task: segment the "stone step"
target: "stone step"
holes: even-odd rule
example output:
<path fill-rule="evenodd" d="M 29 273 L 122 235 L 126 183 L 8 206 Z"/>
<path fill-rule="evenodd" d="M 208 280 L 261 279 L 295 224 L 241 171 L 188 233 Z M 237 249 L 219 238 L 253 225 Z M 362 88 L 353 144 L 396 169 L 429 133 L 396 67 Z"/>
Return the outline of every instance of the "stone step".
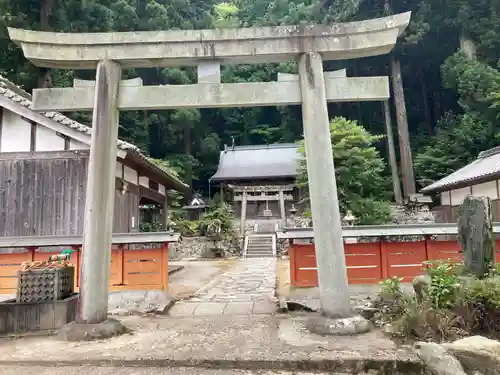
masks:
<path fill-rule="evenodd" d="M 265 250 L 261 250 L 259 251 L 247 251 L 247 254 L 273 254 L 273 252 L 271 251 Z"/>

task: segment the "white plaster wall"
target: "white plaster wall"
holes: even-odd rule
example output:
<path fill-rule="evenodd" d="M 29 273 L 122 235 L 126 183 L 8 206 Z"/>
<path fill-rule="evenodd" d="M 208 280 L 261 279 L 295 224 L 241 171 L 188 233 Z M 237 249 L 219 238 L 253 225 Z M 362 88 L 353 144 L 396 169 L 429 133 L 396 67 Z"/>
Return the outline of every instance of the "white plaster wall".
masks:
<path fill-rule="evenodd" d="M 443 192 L 440 194 L 441 198 L 441 205 L 446 206 L 447 206 L 451 205 L 450 196 L 450 192 L 448 191 L 444 192 Z"/>
<path fill-rule="evenodd" d="M 497 186 L 496 181 L 492 181 L 488 182 L 472 186 L 472 195 L 479 197 L 488 197 L 492 199 L 498 199 L 499 197 L 498 198 Z"/>
<path fill-rule="evenodd" d="M 22 119 L 22 117 L 5 109 L 3 111 L 3 117 L 0 150 L 2 152 L 30 152 L 31 132 L 31 124 L 28 122 Z"/>
<path fill-rule="evenodd" d="M 137 171 L 127 166 L 124 166 L 124 177 L 123 177 L 125 181 L 132 183 L 135 185 L 137 185 L 138 177 Z"/>
<path fill-rule="evenodd" d="M 53 130 L 37 124 L 36 130 L 36 134 L 35 151 L 64 151 L 65 142 L 64 138 L 61 137 Z"/>
<path fill-rule="evenodd" d="M 159 193 L 163 195 L 165 195 L 166 191 L 165 188 L 166 187 L 160 184 L 159 185 Z"/>
<path fill-rule="evenodd" d="M 149 188 L 149 178 L 145 176 L 139 176 L 139 185 L 142 186 Z"/>
<path fill-rule="evenodd" d="M 81 142 L 71 139 L 70 142 L 70 150 L 85 150 L 90 149 L 90 146 Z"/>
<path fill-rule="evenodd" d="M 464 188 L 453 190 L 451 192 L 451 205 L 453 206 L 460 205 L 467 196 L 470 195 L 471 189 L 470 187 L 466 187 Z"/>
<path fill-rule="evenodd" d="M 116 171 L 115 176 L 119 178 L 123 179 L 123 167 L 122 163 L 118 162 L 116 164 Z"/>

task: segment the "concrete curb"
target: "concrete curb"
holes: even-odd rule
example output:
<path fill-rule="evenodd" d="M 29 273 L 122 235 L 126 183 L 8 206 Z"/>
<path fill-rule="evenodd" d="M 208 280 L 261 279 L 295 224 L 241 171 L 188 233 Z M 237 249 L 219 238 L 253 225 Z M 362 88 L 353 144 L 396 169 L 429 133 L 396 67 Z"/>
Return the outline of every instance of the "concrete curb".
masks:
<path fill-rule="evenodd" d="M 421 375 L 425 373 L 422 362 L 409 360 L 376 359 L 346 358 L 344 359 L 322 360 L 285 360 L 281 359 L 271 360 L 260 360 L 192 359 L 181 360 L 169 359 L 136 359 L 132 360 L 110 359 L 66 360 L 28 361 L 24 360 L 14 361 L 0 361 L 1 366 L 38 366 L 45 367 L 94 366 L 117 367 L 181 367 L 254 370 L 325 371 L 337 373 L 357 374 L 370 371 L 376 371 L 384 375 L 396 375 L 400 374 Z"/>

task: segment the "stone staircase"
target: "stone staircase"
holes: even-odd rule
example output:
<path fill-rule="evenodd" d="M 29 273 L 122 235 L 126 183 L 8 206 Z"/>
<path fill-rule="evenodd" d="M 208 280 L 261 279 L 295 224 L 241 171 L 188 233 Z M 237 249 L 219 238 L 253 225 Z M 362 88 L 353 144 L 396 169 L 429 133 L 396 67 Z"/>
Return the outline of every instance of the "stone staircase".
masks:
<path fill-rule="evenodd" d="M 249 235 L 247 239 L 246 258 L 267 258 L 274 257 L 273 244 L 273 240 L 274 234 L 261 234 L 259 235 Z"/>

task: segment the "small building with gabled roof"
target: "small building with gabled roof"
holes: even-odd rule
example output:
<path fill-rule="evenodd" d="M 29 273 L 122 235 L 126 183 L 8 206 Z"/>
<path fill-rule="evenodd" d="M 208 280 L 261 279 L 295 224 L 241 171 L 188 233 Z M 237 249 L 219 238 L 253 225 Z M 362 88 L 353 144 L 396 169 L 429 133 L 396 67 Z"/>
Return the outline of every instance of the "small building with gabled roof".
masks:
<path fill-rule="evenodd" d="M 299 200 L 299 192 L 295 186 L 300 156 L 298 152 L 299 146 L 293 143 L 244 146 L 226 146 L 220 154 L 218 169 L 211 179 L 209 183 L 219 185 L 221 189 L 221 195 L 225 197 L 229 195 L 236 218 L 240 220 L 241 226 L 240 231 L 244 230 L 246 221 L 251 223 L 256 220 L 264 220 L 285 224 L 287 214 L 290 209 Z M 229 189 L 229 194 L 225 193 Z"/>
<path fill-rule="evenodd" d="M 4 78 L 0 76 L 0 237 L 11 236 L 56 235 L 75 235 L 83 233 L 83 223 L 88 161 L 92 129 L 57 112 L 36 112 L 30 109 L 31 103 L 31 95 Z M 115 175 L 116 186 L 113 233 L 139 232 L 140 204 L 153 204 L 164 209 L 164 217 L 166 222 L 166 199 L 168 189 L 187 193 L 190 188 L 171 172 L 158 165 L 142 153 L 137 146 L 119 140 Z"/>
<path fill-rule="evenodd" d="M 493 214 L 494 220 L 500 220 L 500 146 L 483 152 L 478 155 L 477 159 L 462 168 L 424 188 L 420 192 L 428 194 L 439 194 L 440 201 L 440 205 L 433 210 L 436 212 L 436 222 L 456 222 L 457 218 L 457 210 L 467 195 L 490 197 L 493 202 Z"/>

